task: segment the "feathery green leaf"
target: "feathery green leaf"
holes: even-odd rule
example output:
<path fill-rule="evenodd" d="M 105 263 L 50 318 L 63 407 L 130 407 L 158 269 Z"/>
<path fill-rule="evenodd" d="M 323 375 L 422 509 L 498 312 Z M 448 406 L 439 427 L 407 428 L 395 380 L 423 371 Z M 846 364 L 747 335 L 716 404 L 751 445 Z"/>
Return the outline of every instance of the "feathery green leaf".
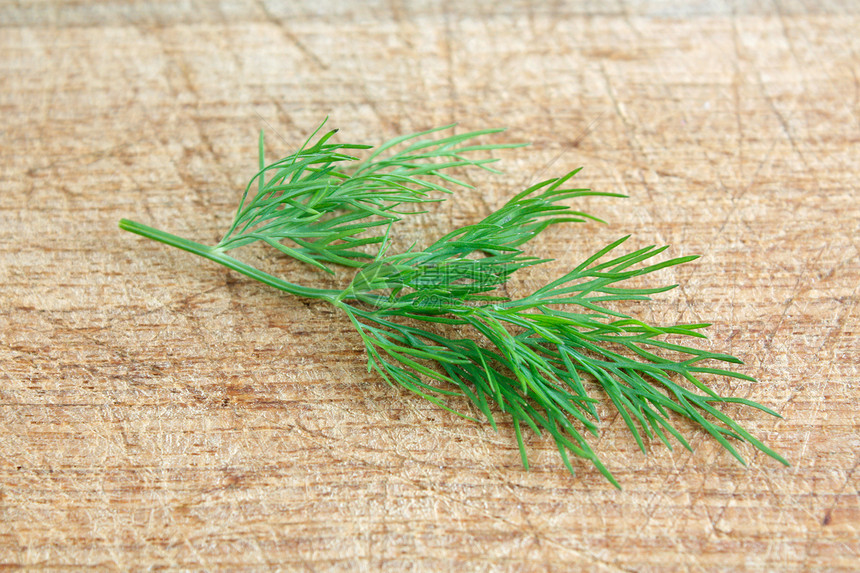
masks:
<path fill-rule="evenodd" d="M 786 461 L 713 405 L 720 403 L 744 404 L 776 416 L 776 412 L 746 399 L 720 396 L 701 379 L 701 375 L 730 377 L 752 381 L 752 377 L 716 365 L 742 363 L 735 357 L 665 340 L 665 336 L 703 338 L 706 324 L 649 325 L 609 306 L 613 302 L 646 300 L 677 285 L 637 288 L 625 286 L 624 281 L 695 260 L 695 255 L 657 260 L 667 247 L 651 246 L 619 254 L 628 237 L 622 237 L 586 258 L 567 273 L 522 298 L 508 298 L 501 289 L 512 273 L 548 262 L 525 253 L 522 246 L 554 224 L 600 220 L 561 202 L 586 196 L 622 196 L 566 186 L 579 169 L 528 187 L 481 221 L 449 232 L 424 248 L 389 254 L 390 234 L 414 208 L 471 187 L 451 171 L 473 166 L 493 172 L 491 152 L 519 144 L 475 144 L 475 139 L 502 131 L 487 130 L 436 137 L 453 125 L 395 138 L 361 159 L 352 154 L 372 148 L 366 145 L 331 143 L 336 131 L 322 132 L 324 121 L 297 152 L 268 165 L 264 161 L 264 138 L 260 133 L 258 171 L 245 189 L 231 227 L 217 245 L 209 247 L 124 219 L 119 227 L 212 260 L 283 291 L 327 301 L 346 314 L 366 348 L 369 371 L 469 420 L 480 414 L 496 429 L 498 413 L 510 415 L 524 467 L 529 468 L 522 426 L 552 438 L 567 469 L 574 472 L 569 454 L 588 460 L 614 485 L 619 485 L 589 444 L 585 434 L 598 435 L 597 397 L 588 394 L 586 380 L 599 387 L 620 414 L 642 452 L 655 437 L 672 449 L 672 438 L 689 450 L 691 446 L 673 425 L 673 419 L 686 418 L 698 424 L 740 461 L 746 463 L 733 443 L 745 441 L 786 465 Z M 228 255 L 228 251 L 259 241 L 327 273 L 353 268 L 350 286 L 342 290 L 307 287 L 264 273 Z M 474 408 L 459 412 L 451 398 L 466 399 Z M 472 333 L 472 338 L 447 336 L 445 328 Z"/>

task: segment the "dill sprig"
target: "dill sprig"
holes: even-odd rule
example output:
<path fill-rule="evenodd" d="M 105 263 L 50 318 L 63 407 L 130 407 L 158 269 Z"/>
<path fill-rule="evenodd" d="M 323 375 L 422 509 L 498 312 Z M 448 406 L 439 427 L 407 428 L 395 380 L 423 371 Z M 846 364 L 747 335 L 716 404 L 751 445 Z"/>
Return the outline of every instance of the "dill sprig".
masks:
<path fill-rule="evenodd" d="M 380 156 L 387 150 L 409 140 L 413 140 L 453 126 L 449 126 L 390 140 L 364 161 L 344 152 L 372 148 L 366 145 L 327 143 L 338 131 L 330 130 L 309 146 L 311 140 L 323 128 L 321 124 L 300 150 L 277 162 L 265 166 L 263 132 L 259 138 L 260 169 L 246 187 L 232 225 L 217 247 L 224 252 L 260 240 L 292 257 L 333 274 L 330 264 L 358 267 L 374 257 L 360 248 L 382 242 L 386 234 L 376 233 L 366 236 L 368 230 L 388 225 L 401 219 L 406 212 L 397 210 L 402 205 L 436 202 L 444 200 L 430 196 L 432 192 L 453 193 L 445 184 L 467 188 L 471 186 L 444 172 L 456 167 L 477 166 L 493 171 L 488 165 L 496 159 L 470 159 L 466 155 L 477 151 L 517 146 L 513 145 L 462 145 L 475 137 L 496 133 L 498 129 L 480 131 L 433 140 L 417 140 L 386 159 Z M 259 191 L 249 199 L 249 193 L 256 180 Z M 294 246 L 284 244 L 285 239 Z"/>
<path fill-rule="evenodd" d="M 231 226 L 216 246 L 206 246 L 123 218 L 121 228 L 208 258 L 280 290 L 326 301 L 345 312 L 365 346 L 369 370 L 468 420 L 482 414 L 496 430 L 499 412 L 510 415 L 524 466 L 529 468 L 522 427 L 551 436 L 567 469 L 574 473 L 569 454 L 589 460 L 612 484 L 621 487 L 587 442 L 586 433 L 598 435 L 597 399 L 586 391 L 584 379 L 596 382 L 619 412 L 643 453 L 647 440 L 658 439 L 671 449 L 673 439 L 689 450 L 691 446 L 672 423 L 672 417 L 688 418 L 702 427 L 743 464 L 747 464 L 731 441 L 746 441 L 787 466 L 787 462 L 716 407 L 721 403 L 742 403 L 778 417 L 778 413 L 747 399 L 717 395 L 701 377 L 715 375 L 755 381 L 718 363 L 743 364 L 738 358 L 665 340 L 666 336 L 701 338 L 708 324 L 650 325 L 609 307 L 612 302 L 643 300 L 676 287 L 632 288 L 621 285 L 624 281 L 696 259 L 695 255 L 653 262 L 667 247 L 650 246 L 618 255 L 626 236 L 594 253 L 564 275 L 522 298 L 509 298 L 500 289 L 515 271 L 549 262 L 526 254 L 522 246 L 553 224 L 599 220 L 560 202 L 590 195 L 621 196 L 565 186 L 578 170 L 528 187 L 481 221 L 452 231 L 421 250 L 413 245 L 401 253 L 390 254 L 391 230 L 423 203 L 441 201 L 456 188 L 472 187 L 449 172 L 454 168 L 477 167 L 492 171 L 493 158 L 475 158 L 475 153 L 520 146 L 516 144 L 475 144 L 476 139 L 502 130 L 489 130 L 435 137 L 449 126 L 392 139 L 361 160 L 352 153 L 373 148 L 365 145 L 330 143 L 336 131 L 320 134 L 325 121 L 298 151 L 274 163 L 265 164 L 263 133 L 259 141 L 259 169 L 246 188 Z M 227 251 L 259 241 L 330 274 L 340 267 L 354 273 L 346 289 L 323 289 L 296 284 L 261 271 L 229 255 Z M 465 413 L 452 407 L 449 397 L 466 397 L 475 408 Z"/>

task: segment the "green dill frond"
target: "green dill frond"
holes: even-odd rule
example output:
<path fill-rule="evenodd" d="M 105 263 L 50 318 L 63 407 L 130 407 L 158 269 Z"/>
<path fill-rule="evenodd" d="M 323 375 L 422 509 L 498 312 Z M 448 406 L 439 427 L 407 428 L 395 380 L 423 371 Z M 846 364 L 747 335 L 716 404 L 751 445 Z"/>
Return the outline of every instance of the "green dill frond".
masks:
<path fill-rule="evenodd" d="M 285 292 L 327 301 L 346 314 L 366 348 L 369 371 L 471 421 L 479 413 L 496 429 L 499 413 L 511 418 L 525 468 L 529 465 L 521 428 L 551 436 L 567 469 L 574 473 L 571 455 L 590 461 L 612 484 L 621 487 L 588 443 L 587 434 L 598 435 L 598 397 L 587 393 L 585 379 L 597 384 L 621 416 L 643 453 L 649 440 L 691 448 L 672 420 L 685 417 L 703 428 L 742 463 L 746 463 L 733 444 L 745 441 L 786 465 L 786 461 L 716 407 L 721 403 L 740 403 L 777 416 L 775 412 L 747 399 L 721 396 L 708 386 L 706 377 L 718 376 L 754 380 L 719 364 L 741 365 L 739 358 L 669 341 L 665 337 L 702 338 L 706 324 L 650 325 L 613 308 L 613 303 L 646 300 L 677 285 L 640 288 L 624 286 L 627 280 L 695 260 L 695 255 L 655 261 L 667 248 L 651 246 L 620 254 L 626 236 L 590 255 L 564 275 L 522 298 L 510 299 L 501 290 L 512 273 L 548 262 L 527 254 L 522 247 L 553 224 L 599 220 L 561 202 L 590 195 L 620 197 L 616 194 L 565 187 L 577 171 L 530 186 L 480 222 L 453 230 L 422 249 L 389 254 L 390 234 L 410 211 L 403 208 L 441 200 L 455 188 L 470 187 L 450 174 L 452 168 L 475 167 L 492 170 L 493 157 L 475 158 L 471 154 L 519 146 L 510 144 L 476 144 L 475 139 L 501 131 L 489 130 L 432 138 L 452 126 L 400 137 L 383 144 L 363 160 L 351 154 L 372 148 L 363 145 L 331 143 L 335 130 L 320 135 L 322 124 L 296 153 L 266 166 L 260 134 L 259 170 L 245 190 L 232 225 L 217 246 L 209 247 L 124 219 L 119 227 L 205 257 Z M 227 251 L 259 240 L 298 260 L 329 272 L 338 267 L 354 268 L 352 282 L 343 290 L 320 289 L 296 284 L 262 272 L 228 255 Z M 474 406 L 469 412 L 456 411 L 449 398 L 464 397 Z M 457 337 L 444 334 L 453 328 Z"/>
<path fill-rule="evenodd" d="M 486 130 L 434 139 L 423 139 L 453 126 L 447 126 L 397 138 L 386 143 L 363 161 L 350 154 L 354 150 L 371 149 L 365 145 L 328 143 L 337 131 L 329 131 L 310 144 L 324 126 L 324 121 L 299 151 L 269 165 L 264 164 L 262 131 L 260 137 L 260 169 L 247 186 L 230 229 L 217 247 L 226 251 L 258 241 L 262 241 L 288 255 L 333 274 L 332 264 L 359 268 L 375 256 L 362 248 L 383 243 L 386 228 L 410 212 L 398 209 L 402 206 L 442 201 L 436 194 L 452 194 L 455 187 L 470 188 L 469 184 L 450 175 L 447 171 L 463 167 L 480 167 L 490 171 L 495 158 L 476 159 L 468 157 L 475 152 L 517 147 L 517 144 L 473 145 L 472 140 L 502 130 Z M 249 197 L 255 181 L 257 185 L 257 193 Z"/>

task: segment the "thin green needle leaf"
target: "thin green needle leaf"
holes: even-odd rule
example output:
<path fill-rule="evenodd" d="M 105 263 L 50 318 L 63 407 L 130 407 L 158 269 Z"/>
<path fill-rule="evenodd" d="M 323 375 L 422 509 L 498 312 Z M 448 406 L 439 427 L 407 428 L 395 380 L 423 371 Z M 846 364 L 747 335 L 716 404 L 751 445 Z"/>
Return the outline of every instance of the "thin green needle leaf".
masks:
<path fill-rule="evenodd" d="M 526 448 L 525 447 L 520 427 L 520 422 L 516 421 L 514 424 L 514 428 L 517 442 L 521 457 L 522 464 L 526 471 L 529 471 L 529 466 Z"/>

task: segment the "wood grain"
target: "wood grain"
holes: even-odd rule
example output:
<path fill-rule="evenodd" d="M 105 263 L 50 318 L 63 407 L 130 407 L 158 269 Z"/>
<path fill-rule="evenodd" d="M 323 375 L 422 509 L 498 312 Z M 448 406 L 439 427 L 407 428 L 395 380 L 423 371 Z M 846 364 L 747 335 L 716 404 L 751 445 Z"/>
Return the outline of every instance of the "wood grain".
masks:
<path fill-rule="evenodd" d="M 856 197 L 860 131 L 860 16 L 854 2 L 562 2 L 128 2 L 99 4 L 48 1 L 0 4 L 0 564 L 13 568 L 386 570 L 637 570 L 860 570 L 858 311 L 860 205 Z M 629 200 L 588 202 L 610 225 L 555 229 L 537 245 L 559 272 L 610 240 L 631 232 L 634 246 L 669 242 L 673 254 L 705 253 L 703 259 L 660 277 L 684 285 L 635 310 L 645 320 L 712 322 L 710 347 L 737 354 L 760 383 L 715 381 L 718 390 L 759 401 L 781 413 L 783 420 L 743 408 L 724 408 L 793 463 L 788 469 L 746 447 L 746 469 L 700 432 L 687 426 L 695 452 L 654 447 L 643 457 L 619 419 L 607 416 L 593 445 L 626 489 L 617 492 L 584 462 L 571 478 L 546 438 L 529 437 L 533 469 L 521 470 L 512 431 L 464 422 L 365 373 L 360 343 L 346 322 L 323 305 L 281 295 L 225 270 L 117 230 L 117 219 L 127 216 L 206 243 L 217 239 L 254 167 L 255 133 L 268 129 L 270 157 L 289 152 L 326 114 L 348 139 L 371 142 L 457 120 L 463 129 L 508 125 L 507 141 L 534 141 L 531 148 L 501 155 L 508 177 L 469 175 L 478 187 L 422 218 L 416 237 L 475 220 L 524 185 L 584 164 L 578 181 L 597 190 L 627 192 Z M 250 253 L 259 263 L 309 283 L 319 277 L 261 252 Z"/>

